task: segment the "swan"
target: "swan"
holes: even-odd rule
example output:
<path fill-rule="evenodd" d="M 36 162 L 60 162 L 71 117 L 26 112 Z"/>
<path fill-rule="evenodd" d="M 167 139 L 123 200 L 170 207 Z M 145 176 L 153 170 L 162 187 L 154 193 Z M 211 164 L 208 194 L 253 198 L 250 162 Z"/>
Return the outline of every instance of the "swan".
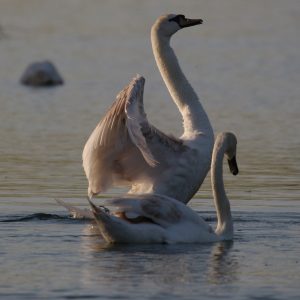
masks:
<path fill-rule="evenodd" d="M 88 195 L 90 199 L 95 195 L 105 191 L 112 186 L 131 186 L 128 194 L 138 194 L 153 193 L 165 195 L 187 203 L 198 190 L 209 170 L 214 137 L 213 130 L 208 117 L 201 104 L 195 92 L 184 75 L 180 67 L 170 43 L 171 36 L 182 28 L 202 24 L 202 19 L 188 19 L 181 15 L 168 14 L 157 19 L 151 30 L 151 38 L 154 55 L 161 75 L 170 93 L 182 116 L 184 132 L 179 139 L 165 134 L 149 123 L 143 107 L 143 93 L 145 80 L 142 76 L 138 75 L 118 94 L 116 100 L 93 131 L 85 144 L 82 155 L 84 171 L 88 180 Z"/>
<path fill-rule="evenodd" d="M 135 195 L 128 195 L 124 198 L 111 199 L 106 202 L 113 206 L 114 212 L 110 213 L 105 207 L 105 209 L 98 207 L 88 198 L 98 229 L 106 242 L 111 243 L 203 243 L 233 239 L 233 224 L 229 200 L 226 195 L 223 180 L 223 166 L 222 166 L 224 155 L 227 157 L 231 173 L 236 176 L 238 173 L 237 163 L 235 158 L 236 152 L 237 139 L 233 133 L 224 132 L 218 135 L 215 142 L 212 156 L 211 171 L 211 182 L 213 193 L 214 202 L 217 214 L 217 225 L 215 231 L 194 211 L 183 203 L 177 200 L 164 195 L 153 194 Z"/>

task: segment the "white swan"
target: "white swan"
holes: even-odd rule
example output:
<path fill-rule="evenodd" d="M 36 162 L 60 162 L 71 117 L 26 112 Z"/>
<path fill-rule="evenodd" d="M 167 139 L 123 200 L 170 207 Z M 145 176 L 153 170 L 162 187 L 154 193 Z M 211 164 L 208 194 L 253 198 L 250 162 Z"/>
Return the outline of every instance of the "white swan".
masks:
<path fill-rule="evenodd" d="M 144 78 L 138 75 L 119 93 L 115 102 L 94 130 L 85 145 L 83 152 L 83 167 L 89 183 L 88 192 L 89 197 L 103 192 L 112 186 L 130 185 L 132 189 L 128 192 L 132 194 L 151 193 L 156 193 L 165 195 L 187 203 L 198 190 L 209 170 L 214 137 L 212 128 L 207 115 L 199 101 L 196 94 L 181 70 L 176 57 L 170 45 L 170 37 L 180 29 L 203 23 L 200 19 L 187 19 L 182 15 L 166 15 L 157 19 L 151 30 L 151 38 L 154 54 L 158 67 L 168 89 L 183 118 L 184 134 L 178 139 L 164 134 L 149 123 L 143 108 L 143 100 Z"/>
<path fill-rule="evenodd" d="M 150 194 L 138 195 L 130 197 L 108 200 L 107 203 L 114 206 L 115 210 L 113 214 L 109 213 L 106 209 L 102 209 L 96 206 L 89 200 L 99 231 L 105 240 L 110 243 L 201 243 L 218 241 L 223 240 L 231 240 L 233 237 L 233 223 L 231 215 L 230 204 L 225 192 L 223 181 L 222 163 L 225 154 L 228 159 L 231 172 L 236 175 L 238 170 L 235 158 L 237 141 L 235 135 L 231 133 L 220 133 L 217 138 L 214 147 L 211 168 L 211 181 L 218 222 L 215 232 L 195 211 L 182 203 L 176 200 L 163 195 Z"/>

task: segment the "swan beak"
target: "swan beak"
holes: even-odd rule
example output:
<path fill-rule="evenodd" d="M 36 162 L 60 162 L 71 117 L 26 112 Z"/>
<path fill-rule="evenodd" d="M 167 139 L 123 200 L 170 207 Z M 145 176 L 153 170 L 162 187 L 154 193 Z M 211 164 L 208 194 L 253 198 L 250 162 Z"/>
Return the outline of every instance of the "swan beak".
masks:
<path fill-rule="evenodd" d="M 228 163 L 230 171 L 233 175 L 237 175 L 239 173 L 238 164 L 237 166 L 236 156 L 234 156 L 230 159 L 228 159 Z"/>
<path fill-rule="evenodd" d="M 202 24 L 203 22 L 203 20 L 201 19 L 189 19 L 185 18 L 180 20 L 180 27 L 185 28 L 185 27 L 189 27 Z"/>

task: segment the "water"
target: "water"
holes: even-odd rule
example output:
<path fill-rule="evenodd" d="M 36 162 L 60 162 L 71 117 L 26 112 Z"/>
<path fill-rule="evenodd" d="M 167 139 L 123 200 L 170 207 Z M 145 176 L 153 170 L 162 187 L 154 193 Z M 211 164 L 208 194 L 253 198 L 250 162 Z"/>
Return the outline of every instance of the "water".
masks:
<path fill-rule="evenodd" d="M 300 49 L 300 6 L 298 0 L 240 1 L 140 1 L 134 0 L 114 1 L 42 1 L 1 0 L 0 5 L 0 258 L 0 297 L 7 299 L 79 298 L 132 299 L 298 299 L 300 294 L 299 244 L 300 206 L 299 197 L 300 151 L 300 104 L 299 99 Z M 226 189 L 231 200 L 235 226 L 235 238 L 233 243 L 207 245 L 107 246 L 89 230 L 90 224 L 84 221 L 70 219 L 63 209 L 56 205 L 54 198 L 61 198 L 79 206 L 84 206 L 87 184 L 81 165 L 81 151 L 89 134 L 122 87 L 138 72 L 146 77 L 145 104 L 149 119 L 162 130 L 181 135 L 180 117 L 163 84 L 156 67 L 150 47 L 149 32 L 152 23 L 158 15 L 171 11 L 205 19 L 203 25 L 178 32 L 172 42 L 183 69 L 198 93 L 216 132 L 227 130 L 235 132 L 238 137 L 238 150 L 239 176 L 233 177 L 225 170 Z M 33 61 L 49 59 L 55 62 L 67 85 L 54 89 L 33 89 L 22 87 L 18 81 L 26 66 Z M 208 179 L 190 204 L 214 226 L 216 222 Z M 124 193 L 125 189 L 112 189 L 104 198 Z"/>

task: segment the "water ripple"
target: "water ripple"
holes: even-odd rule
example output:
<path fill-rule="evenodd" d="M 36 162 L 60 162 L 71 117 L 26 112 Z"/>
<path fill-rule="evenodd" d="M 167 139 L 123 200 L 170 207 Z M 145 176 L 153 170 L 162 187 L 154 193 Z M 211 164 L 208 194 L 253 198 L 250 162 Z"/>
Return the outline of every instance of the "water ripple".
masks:
<path fill-rule="evenodd" d="M 36 221 L 55 220 L 68 220 L 72 219 L 68 216 L 62 216 L 54 214 L 42 213 L 33 213 L 35 214 L 31 214 L 24 216 L 9 216 L 8 219 L 0 220 L 0 222 L 6 223 L 13 222 L 25 222 Z"/>

